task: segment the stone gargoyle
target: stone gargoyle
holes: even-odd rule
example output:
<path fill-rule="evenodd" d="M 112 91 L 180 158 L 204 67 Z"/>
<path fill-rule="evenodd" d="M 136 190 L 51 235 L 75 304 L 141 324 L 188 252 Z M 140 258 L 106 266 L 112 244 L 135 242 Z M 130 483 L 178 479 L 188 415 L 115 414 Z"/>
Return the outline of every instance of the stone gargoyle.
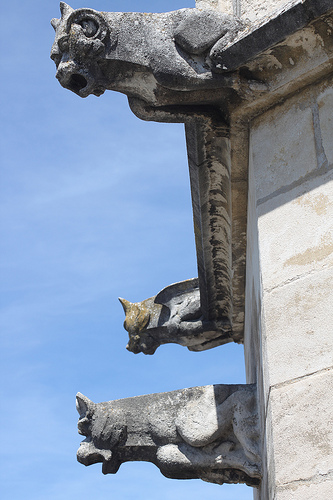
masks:
<path fill-rule="evenodd" d="M 87 437 L 81 444 L 77 454 L 78 461 L 86 466 L 101 462 L 103 474 L 116 473 L 122 463 L 129 461 L 146 461 L 154 463 L 165 477 L 179 479 L 189 479 L 198 478 L 219 484 L 228 483 L 245 483 L 251 486 L 258 486 L 261 475 L 259 448 L 258 417 L 256 399 L 256 389 L 254 385 L 214 385 L 141 396 L 95 404 L 80 393 L 77 396 L 77 407 L 80 417 L 78 423 L 79 434 Z"/>
<path fill-rule="evenodd" d="M 83 97 L 93 94 L 99 96 L 107 89 L 120 91 L 129 97 L 132 110 L 142 118 L 149 119 L 144 110 L 145 106 L 167 106 L 211 102 L 214 92 L 204 92 L 200 98 L 195 91 L 237 87 L 240 83 L 223 65 L 223 50 L 245 27 L 244 23 L 234 17 L 213 10 L 183 9 L 166 13 L 139 13 L 101 12 L 85 8 L 74 10 L 65 3 L 60 2 L 61 18 L 50 21 L 56 32 L 51 56 L 57 67 L 56 76 L 62 86 Z"/>
<path fill-rule="evenodd" d="M 201 311 L 200 302 L 200 295 L 198 279 L 196 278 L 169 285 L 155 296 L 138 303 L 132 303 L 124 299 L 119 299 L 124 309 L 126 316 L 124 326 L 129 335 L 128 350 L 135 353 L 153 354 L 160 345 L 168 343 L 176 343 L 187 347 L 192 351 L 203 351 L 233 341 L 231 324 L 228 318 L 217 320 L 205 320 Z"/>

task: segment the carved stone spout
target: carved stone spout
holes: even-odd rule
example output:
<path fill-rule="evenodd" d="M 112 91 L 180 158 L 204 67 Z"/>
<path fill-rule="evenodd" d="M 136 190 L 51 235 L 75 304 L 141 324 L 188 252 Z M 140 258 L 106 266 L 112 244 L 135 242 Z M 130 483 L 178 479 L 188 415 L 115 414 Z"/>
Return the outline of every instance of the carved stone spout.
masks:
<path fill-rule="evenodd" d="M 126 317 L 124 325 L 129 334 L 129 342 L 126 349 L 135 353 L 153 354 L 160 345 L 168 343 L 176 343 L 187 347 L 192 351 L 201 351 L 233 341 L 230 319 L 226 317 L 216 321 L 206 320 L 203 316 L 200 303 L 200 293 L 198 279 L 191 279 L 168 286 L 161 291 L 155 296 L 138 303 L 132 303 L 124 299 L 119 299 L 124 309 Z"/>
<path fill-rule="evenodd" d="M 87 437 L 80 445 L 77 456 L 79 462 L 89 465 L 99 462 L 103 463 L 103 474 L 116 473 L 122 463 L 129 461 L 146 461 L 154 463 L 166 477 L 178 479 L 189 479 L 198 478 L 215 483 L 245 483 L 251 486 L 256 486 L 260 483 L 261 469 L 258 447 L 258 420 L 255 385 L 215 385 L 213 386 L 197 387 L 165 393 L 147 395 L 96 404 L 81 394 L 77 394 L 77 408 L 80 415 L 78 425 L 79 433 Z"/>
<path fill-rule="evenodd" d="M 119 13 L 98 12 L 92 9 L 82 9 L 74 10 L 61 1 L 61 19 L 53 19 L 52 24 L 56 33 L 51 55 L 57 67 L 57 77 L 61 85 L 83 97 L 93 94 L 99 95 L 107 89 L 116 90 L 124 93 L 133 99 L 133 108 L 137 109 L 141 106 L 143 115 L 145 103 L 151 106 L 161 106 L 201 102 L 211 103 L 213 94 L 199 97 L 196 91 L 211 89 L 231 88 L 238 85 L 238 79 L 231 75 L 225 74 L 228 68 L 221 63 L 221 52 L 245 26 L 238 20 L 231 16 L 212 10 L 185 9 L 161 14 L 147 13 Z"/>

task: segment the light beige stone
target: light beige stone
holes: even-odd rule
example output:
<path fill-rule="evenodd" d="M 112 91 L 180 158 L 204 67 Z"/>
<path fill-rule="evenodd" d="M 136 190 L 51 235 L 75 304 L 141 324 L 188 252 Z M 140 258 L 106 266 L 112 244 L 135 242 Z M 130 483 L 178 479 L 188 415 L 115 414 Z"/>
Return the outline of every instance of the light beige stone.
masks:
<path fill-rule="evenodd" d="M 268 201 L 259 207 L 259 240 L 262 280 L 264 289 L 269 290 L 314 271 L 333 265 L 333 170 L 324 176 L 302 185 L 289 192 L 280 195 L 273 200 Z M 312 189 L 311 186 L 319 186 Z"/>
<path fill-rule="evenodd" d="M 333 267 L 306 276 L 264 295 L 264 317 L 266 336 L 265 342 L 266 350 L 266 370 L 269 375 L 269 385 L 273 385 L 315 372 L 333 366 L 333 291 L 332 287 L 333 279 Z"/>
<path fill-rule="evenodd" d="M 293 484 L 277 490 L 274 500 L 330 500 L 333 496 L 333 480 L 328 480 L 324 477 L 320 478 L 316 478 L 319 482 L 314 484 L 310 482 L 306 484 Z"/>
<path fill-rule="evenodd" d="M 274 452 L 276 487 L 292 481 L 304 480 L 314 476 L 326 474 L 332 469 L 333 457 L 333 369 L 300 379 L 296 382 L 271 389 L 270 397 L 267 414 L 273 428 L 273 446 Z"/>
<path fill-rule="evenodd" d="M 291 6 L 301 2 L 301 0 L 240 0 L 241 4 L 241 13 L 242 17 L 250 19 L 252 21 L 258 21 L 271 16 L 276 12 L 282 9 L 287 6 Z"/>
<path fill-rule="evenodd" d="M 318 99 L 318 103 L 321 135 L 322 143 L 326 157 L 330 166 L 333 166 L 333 99 L 333 82 L 331 82 L 331 86 L 321 93 Z"/>
<path fill-rule="evenodd" d="M 317 168 L 316 150 L 315 146 L 312 111 L 310 100 L 306 96 L 302 99 L 292 99 L 270 110 L 255 120 L 252 126 L 250 144 L 257 186 L 257 200 L 265 199 L 282 188 L 296 182 Z"/>
<path fill-rule="evenodd" d="M 265 18 L 276 15 L 276 13 L 283 9 L 287 6 L 291 6 L 301 2 L 301 0 L 196 0 L 196 7 L 204 9 L 216 9 L 226 13 L 234 13 L 243 17 L 241 18 L 248 19 L 253 22 L 257 22 Z"/>
<path fill-rule="evenodd" d="M 196 0 L 196 8 L 203 9 L 215 9 L 220 11 L 224 13 L 232 14 L 233 12 L 233 0 Z"/>

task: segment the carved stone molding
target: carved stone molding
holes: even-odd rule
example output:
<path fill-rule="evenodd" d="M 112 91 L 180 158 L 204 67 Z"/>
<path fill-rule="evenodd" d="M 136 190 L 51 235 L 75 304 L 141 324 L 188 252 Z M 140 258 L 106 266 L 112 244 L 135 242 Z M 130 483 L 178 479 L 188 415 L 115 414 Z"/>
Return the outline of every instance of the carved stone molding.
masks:
<path fill-rule="evenodd" d="M 219 484 L 228 483 L 245 483 L 251 486 L 258 486 L 261 475 L 261 467 L 258 446 L 258 416 L 256 398 L 256 387 L 252 385 L 215 385 L 178 390 L 165 393 L 153 394 L 96 404 L 81 394 L 77 394 L 77 408 L 80 415 L 78 425 L 79 433 L 87 437 L 81 444 L 77 455 L 78 461 L 87 466 L 101 461 L 103 474 L 116 473 L 122 463 L 129 461 L 146 461 L 154 463 L 166 477 L 178 479 L 189 479 L 198 478 Z"/>

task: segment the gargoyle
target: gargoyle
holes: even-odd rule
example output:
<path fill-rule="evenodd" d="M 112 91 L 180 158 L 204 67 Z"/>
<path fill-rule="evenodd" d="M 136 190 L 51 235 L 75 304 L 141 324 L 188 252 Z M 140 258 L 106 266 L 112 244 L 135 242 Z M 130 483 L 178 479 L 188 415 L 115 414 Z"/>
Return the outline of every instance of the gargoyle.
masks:
<path fill-rule="evenodd" d="M 235 18 L 213 10 L 183 9 L 166 13 L 118 13 L 98 12 L 92 9 L 82 9 L 74 10 L 67 4 L 60 2 L 61 18 L 50 21 L 57 34 L 50 54 L 57 67 L 57 77 L 62 86 L 83 97 L 93 94 L 99 96 L 107 89 L 120 91 L 129 96 L 134 112 L 141 106 L 144 115 L 144 105 L 157 106 L 169 106 L 197 102 L 210 102 L 214 93 L 203 93 L 201 98 L 191 96 L 191 92 L 211 89 L 232 88 L 239 80 L 232 75 L 224 74 L 228 69 L 220 62 L 223 50 L 246 25 Z"/>
<path fill-rule="evenodd" d="M 228 483 L 245 483 L 251 486 L 257 486 L 260 481 L 260 458 L 258 448 L 258 418 L 255 385 L 215 385 L 213 386 L 198 387 L 157 394 L 153 394 L 96 404 L 81 394 L 77 394 L 77 408 L 80 416 L 78 424 L 79 433 L 87 437 L 81 444 L 77 454 L 78 461 L 85 465 L 103 462 L 102 471 L 105 474 L 117 472 L 121 464 L 128 461 L 146 461 L 154 463 L 166 477 L 178 479 L 189 479 L 198 478 L 219 484 Z"/>
<path fill-rule="evenodd" d="M 161 291 L 155 296 L 138 303 L 132 303 L 124 299 L 119 299 L 124 309 L 126 317 L 123 327 L 129 332 L 129 342 L 126 349 L 135 353 L 153 354 L 160 345 L 168 343 L 176 343 L 187 347 L 192 351 L 203 351 L 232 341 L 230 320 L 226 318 L 216 321 L 208 321 L 204 319 L 200 305 L 200 295 L 198 279 L 191 279 L 168 286 Z"/>

